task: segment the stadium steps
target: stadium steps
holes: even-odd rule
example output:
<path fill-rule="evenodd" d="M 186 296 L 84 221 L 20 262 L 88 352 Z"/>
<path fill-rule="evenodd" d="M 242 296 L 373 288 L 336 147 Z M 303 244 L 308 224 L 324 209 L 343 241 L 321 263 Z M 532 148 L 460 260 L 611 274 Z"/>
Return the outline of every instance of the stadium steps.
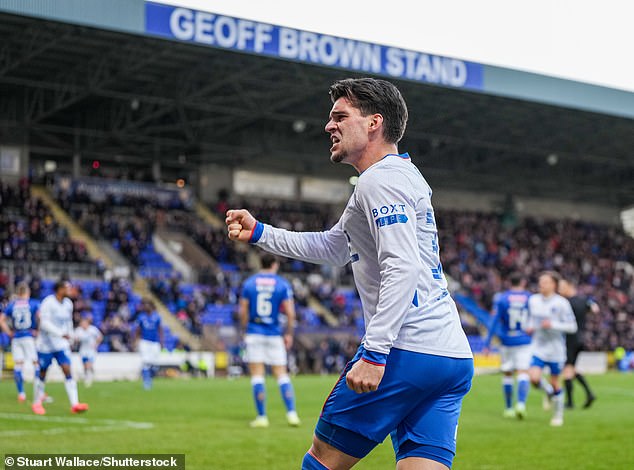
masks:
<path fill-rule="evenodd" d="M 331 311 L 324 306 L 316 297 L 310 295 L 308 298 L 308 307 L 314 310 L 318 315 L 324 319 L 329 326 L 334 327 L 339 326 L 339 322 L 337 318 L 333 315 Z"/>
<path fill-rule="evenodd" d="M 85 245 L 89 256 L 94 259 L 101 259 L 108 268 L 112 269 L 116 267 L 116 263 L 99 245 L 95 240 L 91 237 L 72 220 L 68 213 L 63 210 L 52 197 L 46 188 L 39 186 L 32 186 L 31 190 L 33 196 L 40 198 L 52 213 L 56 221 L 67 230 L 71 238 Z M 193 350 L 200 350 L 200 339 L 184 328 L 176 318 L 158 298 L 152 293 L 144 279 L 137 275 L 133 287 L 135 294 L 152 300 L 165 325 L 169 328 L 174 335 L 179 337 L 182 343 L 186 344 Z"/>
<path fill-rule="evenodd" d="M 94 260 L 102 260 L 106 267 L 113 270 L 117 265 L 101 248 L 94 239 L 83 230 L 75 221 L 71 219 L 70 215 L 60 207 L 46 188 L 38 185 L 31 186 L 31 194 L 35 197 L 39 198 L 47 207 L 51 212 L 56 222 L 67 230 L 71 239 L 81 243 L 85 246 L 88 254 Z"/>
<path fill-rule="evenodd" d="M 453 293 L 454 301 L 468 313 L 473 316 L 478 323 L 488 331 L 490 329 L 493 317 L 489 313 L 489 312 L 478 305 L 477 301 L 470 296 L 458 293 Z"/>
<path fill-rule="evenodd" d="M 218 216 L 212 212 L 201 202 L 197 201 L 195 205 L 195 211 L 198 217 L 216 229 L 225 230 L 225 222 Z"/>
<path fill-rule="evenodd" d="M 221 220 L 220 217 L 210 211 L 204 204 L 197 202 L 195 207 L 196 213 L 200 218 L 216 229 L 225 230 L 225 225 L 224 220 Z M 338 320 L 315 296 L 310 296 L 308 300 L 308 306 L 313 309 L 316 313 L 324 319 L 328 325 L 335 327 L 339 324 Z M 259 262 L 253 264 L 256 251 L 252 248 L 249 252 L 249 266 L 255 266 L 259 264 Z"/>
<path fill-rule="evenodd" d="M 171 330 L 172 334 L 178 337 L 183 344 L 188 346 L 192 350 L 200 350 L 201 344 L 200 338 L 194 335 L 183 326 L 167 307 L 151 290 L 147 282 L 141 276 L 136 276 L 133 286 L 134 292 L 142 297 L 151 300 L 154 304 L 164 324 Z"/>
<path fill-rule="evenodd" d="M 220 269 L 218 263 L 190 237 L 186 233 L 159 229 L 154 234 L 153 239 L 156 250 L 178 270 L 188 282 L 197 282 L 200 271 L 207 271 L 214 272 Z"/>

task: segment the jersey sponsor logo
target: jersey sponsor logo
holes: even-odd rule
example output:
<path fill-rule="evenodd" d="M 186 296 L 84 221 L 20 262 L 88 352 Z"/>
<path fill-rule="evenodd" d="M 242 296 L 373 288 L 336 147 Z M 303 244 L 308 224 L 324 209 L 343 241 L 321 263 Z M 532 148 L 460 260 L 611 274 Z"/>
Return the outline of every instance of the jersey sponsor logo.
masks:
<path fill-rule="evenodd" d="M 382 216 L 394 214 L 404 214 L 406 205 L 401 203 L 396 203 L 392 204 L 388 204 L 372 209 L 372 214 L 375 219 L 380 215 Z"/>
<path fill-rule="evenodd" d="M 407 223 L 408 219 L 406 215 L 402 214 L 398 214 L 396 215 L 392 215 L 378 218 L 374 221 L 379 228 L 383 226 L 396 224 L 399 223 Z"/>
<path fill-rule="evenodd" d="M 378 227 L 400 223 L 408 223 L 408 218 L 405 214 L 405 209 L 406 205 L 402 203 L 392 203 L 384 205 L 372 209 L 371 212 L 377 226 Z"/>

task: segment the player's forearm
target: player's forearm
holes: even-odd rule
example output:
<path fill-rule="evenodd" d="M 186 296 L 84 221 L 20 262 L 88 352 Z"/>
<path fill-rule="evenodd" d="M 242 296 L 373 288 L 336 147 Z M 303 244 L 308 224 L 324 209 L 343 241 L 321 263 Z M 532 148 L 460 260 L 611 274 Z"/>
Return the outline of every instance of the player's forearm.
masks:
<path fill-rule="evenodd" d="M 553 321 L 551 323 L 551 328 L 558 331 L 569 334 L 573 334 L 577 332 L 578 328 L 576 321 L 571 322 Z"/>
<path fill-rule="evenodd" d="M 348 262 L 349 252 L 345 235 L 341 232 L 332 230 L 323 232 L 293 232 L 257 222 L 262 226 L 262 230 L 252 242 L 270 252 L 279 255 L 317 264 L 329 264 L 343 266 Z"/>
<path fill-rule="evenodd" d="M 50 335 L 55 336 L 64 337 L 62 336 L 69 335 L 65 328 L 61 328 L 56 326 L 52 321 L 47 318 L 42 318 L 40 321 L 40 330 Z"/>
<path fill-rule="evenodd" d="M 483 345 L 487 348 L 489 348 L 493 337 L 495 333 L 495 330 L 499 321 L 499 313 L 497 313 L 494 317 L 489 326 L 489 328 L 487 336 Z"/>
<path fill-rule="evenodd" d="M 5 319 L 4 314 L 1 314 L 0 312 L 0 331 L 1 331 L 10 336 L 11 335 L 11 331 L 8 326 Z"/>
<path fill-rule="evenodd" d="M 295 324 L 296 323 L 294 310 L 292 314 L 287 313 L 287 317 L 286 334 L 288 335 L 292 335 L 294 334 Z"/>

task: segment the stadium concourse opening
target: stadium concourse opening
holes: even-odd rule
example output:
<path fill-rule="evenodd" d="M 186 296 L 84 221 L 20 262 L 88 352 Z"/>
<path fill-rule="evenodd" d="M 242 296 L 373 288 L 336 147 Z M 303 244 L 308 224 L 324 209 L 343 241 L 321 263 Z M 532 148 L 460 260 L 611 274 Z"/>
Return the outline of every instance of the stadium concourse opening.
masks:
<path fill-rule="evenodd" d="M 3 39 L 0 57 L 0 140 L 3 145 L 27 145 L 34 173 L 45 173 L 45 161 L 56 162 L 56 171 L 83 175 L 117 169 L 122 175 L 143 173 L 146 179 L 182 179 L 193 185 L 202 164 L 316 175 L 345 179 L 353 173 L 326 163 L 328 145 L 323 129 L 330 106 L 326 88 L 335 80 L 360 73 L 196 45 L 10 14 L 0 12 L 0 35 Z M 623 208 L 634 203 L 634 120 L 404 80 L 395 80 L 409 103 L 411 119 L 401 149 L 408 151 L 433 187 L 588 202 Z"/>

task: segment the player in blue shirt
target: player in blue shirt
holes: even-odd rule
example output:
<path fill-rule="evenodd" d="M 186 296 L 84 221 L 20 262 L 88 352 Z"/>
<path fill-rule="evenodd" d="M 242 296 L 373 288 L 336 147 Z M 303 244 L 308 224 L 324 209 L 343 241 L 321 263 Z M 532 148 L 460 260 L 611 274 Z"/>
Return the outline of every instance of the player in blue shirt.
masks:
<path fill-rule="evenodd" d="M 160 316 L 154 309 L 154 304 L 150 301 L 144 298 L 135 321 L 137 327 L 136 332 L 136 336 L 138 340 L 138 350 L 141 355 L 142 365 L 142 376 L 144 388 L 149 391 L 152 387 L 152 381 L 154 372 L 153 368 L 156 364 L 163 342 L 163 333 Z"/>
<path fill-rule="evenodd" d="M 239 306 L 240 323 L 245 334 L 246 350 L 246 362 L 248 362 L 257 416 L 255 420 L 249 424 L 253 427 L 268 427 L 269 423 L 265 408 L 265 365 L 270 365 L 273 374 L 277 380 L 282 398 L 287 410 L 287 422 L 292 426 L 298 426 L 300 421 L 295 408 L 294 392 L 287 370 L 287 355 L 286 350 L 292 346 L 295 312 L 292 288 L 286 280 L 277 274 L 280 265 L 274 255 L 264 254 L 261 259 L 261 271 L 247 279 L 243 284 Z M 286 324 L 284 328 L 280 311 L 286 314 Z"/>
<path fill-rule="evenodd" d="M 516 417 L 523 419 L 526 414 L 526 401 L 529 389 L 529 377 L 528 372 L 531 360 L 531 336 L 525 331 L 528 319 L 528 300 L 532 294 L 525 289 L 526 281 L 519 273 L 514 273 L 509 276 L 510 290 L 497 294 L 494 304 L 494 310 L 495 314 L 485 344 L 485 350 L 488 351 L 493 336 L 497 334 L 502 344 L 500 349 L 501 355 L 501 369 L 504 375 L 502 380 L 505 402 L 504 417 Z M 513 409 L 513 373 L 517 373 L 517 403 Z"/>
<path fill-rule="evenodd" d="M 16 288 L 17 299 L 9 303 L 4 313 L 0 312 L 0 329 L 12 338 L 11 347 L 14 363 L 14 378 L 18 393 L 18 402 L 26 402 L 22 370 L 25 361 L 32 361 L 36 377 L 39 372 L 38 358 L 33 333 L 36 329 L 37 313 L 39 309 L 39 302 L 30 298 L 30 289 L 26 282 L 20 282 Z M 7 325 L 7 318 L 12 321 L 12 329 Z"/>

